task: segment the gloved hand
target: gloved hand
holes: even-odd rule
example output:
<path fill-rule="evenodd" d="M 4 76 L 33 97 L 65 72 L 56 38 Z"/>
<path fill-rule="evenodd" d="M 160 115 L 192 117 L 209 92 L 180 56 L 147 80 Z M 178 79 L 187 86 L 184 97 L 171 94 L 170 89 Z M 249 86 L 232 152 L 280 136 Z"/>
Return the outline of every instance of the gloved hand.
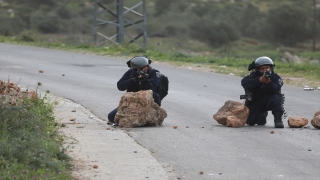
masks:
<path fill-rule="evenodd" d="M 149 75 L 143 71 L 140 71 L 138 72 L 139 76 L 138 77 L 139 83 L 143 83 L 144 82 L 148 79 Z"/>
<path fill-rule="evenodd" d="M 131 76 L 131 79 L 135 82 L 133 83 L 138 83 L 139 81 L 138 75 L 139 77 L 139 75 L 137 71 L 133 71 L 131 74 L 130 78 Z"/>
<path fill-rule="evenodd" d="M 135 82 L 133 83 L 138 83 L 139 81 L 139 80 L 138 76 L 133 77 L 131 79 Z"/>
<path fill-rule="evenodd" d="M 137 80 L 139 80 L 139 83 L 143 83 L 146 82 L 147 78 L 143 77 L 141 77 Z"/>
<path fill-rule="evenodd" d="M 269 82 L 270 84 L 270 78 L 264 77 L 266 76 L 261 76 L 259 79 L 260 82 L 268 84 Z"/>

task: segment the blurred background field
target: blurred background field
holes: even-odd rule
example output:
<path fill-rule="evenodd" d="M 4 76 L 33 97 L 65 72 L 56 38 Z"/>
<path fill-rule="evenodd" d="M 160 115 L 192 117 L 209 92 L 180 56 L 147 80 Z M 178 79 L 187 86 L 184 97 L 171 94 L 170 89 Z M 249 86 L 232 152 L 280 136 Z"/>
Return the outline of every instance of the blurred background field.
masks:
<path fill-rule="evenodd" d="M 103 44 L 103 39 L 97 39 L 98 43 L 94 44 L 93 37 L 94 1 L 84 0 L 65 0 L 61 1 L 49 0 L 0 0 L 0 42 L 15 43 L 22 43 L 32 45 L 106 55 L 123 56 L 128 57 L 143 54 L 148 56 L 152 59 L 179 66 L 191 66 L 227 74 L 231 73 L 242 77 L 248 73 L 247 65 L 259 56 L 269 56 L 276 62 L 276 72 L 282 75 L 287 83 L 299 86 L 319 86 L 320 73 L 319 69 L 320 59 L 319 43 L 320 37 L 320 13 L 317 13 L 320 4 L 319 0 L 184 0 L 171 1 L 167 0 L 146 0 L 147 36 L 147 45 L 145 49 L 135 44 L 129 44 L 127 38 L 121 46 L 108 42 Z M 110 35 L 116 33 L 114 28 L 106 26 L 100 27 L 99 31 Z M 117 0 L 97 0 L 106 7 L 112 7 Z M 124 0 L 125 6 L 130 7 L 142 1 L 140 0 Z M 128 33 L 135 37 L 139 30 L 127 29 Z M 108 14 L 101 14 L 101 18 L 110 18 Z"/>

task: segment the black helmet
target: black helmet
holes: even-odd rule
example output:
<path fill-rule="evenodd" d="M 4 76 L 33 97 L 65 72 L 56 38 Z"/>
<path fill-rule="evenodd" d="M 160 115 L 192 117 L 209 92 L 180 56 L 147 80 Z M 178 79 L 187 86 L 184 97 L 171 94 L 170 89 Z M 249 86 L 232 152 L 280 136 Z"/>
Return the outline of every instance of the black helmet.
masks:
<path fill-rule="evenodd" d="M 272 69 L 275 65 L 271 59 L 268 57 L 265 56 L 257 58 L 254 62 L 255 68 L 257 68 L 263 65 L 267 65 L 271 66 Z"/>
<path fill-rule="evenodd" d="M 147 57 L 141 56 L 137 56 L 135 57 L 130 60 L 130 64 L 131 68 L 142 68 L 144 66 L 149 65 L 149 59 Z"/>

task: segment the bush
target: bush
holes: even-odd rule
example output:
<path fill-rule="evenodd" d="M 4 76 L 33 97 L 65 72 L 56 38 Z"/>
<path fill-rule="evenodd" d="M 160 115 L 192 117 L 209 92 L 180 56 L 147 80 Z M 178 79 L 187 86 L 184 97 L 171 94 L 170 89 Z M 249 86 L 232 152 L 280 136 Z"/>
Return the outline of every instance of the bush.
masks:
<path fill-rule="evenodd" d="M 26 42 L 35 42 L 36 40 L 36 35 L 33 33 L 29 31 L 27 31 L 22 33 L 21 33 L 18 38 L 19 38 L 19 40 Z"/>
<path fill-rule="evenodd" d="M 42 33 L 57 33 L 60 31 L 59 22 L 60 24 L 59 17 L 55 14 L 54 13 L 48 14 L 44 14 L 40 12 L 36 12 L 31 18 L 31 26 Z"/>
<path fill-rule="evenodd" d="M 33 7 L 37 7 L 43 5 L 45 5 L 53 7 L 56 3 L 58 1 L 52 0 L 29 0 L 25 2 L 26 4 L 31 6 Z"/>
<path fill-rule="evenodd" d="M 20 18 L 16 17 L 1 17 L 0 15 L 0 33 L 1 35 L 10 36 L 16 35 L 23 31 L 24 29 L 24 25 L 25 25 Z"/>
<path fill-rule="evenodd" d="M 111 0 L 100 0 L 97 2 L 99 2 L 103 5 L 114 3 L 117 1 Z"/>
<path fill-rule="evenodd" d="M 300 42 L 304 41 L 311 37 L 310 33 L 310 29 L 311 29 L 309 25 L 311 24 L 307 14 L 306 10 L 302 8 L 295 6 L 283 5 L 274 9 L 270 10 L 269 14 L 267 18 L 267 22 L 268 26 L 266 26 L 265 30 L 265 34 L 268 34 L 272 41 L 281 43 L 281 44 L 289 46 L 293 46 Z"/>
<path fill-rule="evenodd" d="M 48 17 L 39 22 L 37 29 L 41 32 L 44 33 L 58 33 L 60 29 L 58 25 L 57 18 L 54 16 L 50 17 Z"/>
<path fill-rule="evenodd" d="M 213 10 L 212 7 L 208 4 L 198 4 L 192 8 L 191 11 L 191 12 L 195 14 L 199 17 L 204 17 L 207 13 L 211 11 L 216 12 L 218 12 L 214 10 L 217 10 L 217 7 L 213 7 Z"/>
<path fill-rule="evenodd" d="M 56 129 L 56 125 L 52 110 L 52 105 L 45 102 L 46 96 L 42 98 L 25 99 L 21 102 L 13 106 L 8 104 L 4 96 L 0 96 L 0 101 L 0 177 L 12 179 L 11 178 L 17 175 L 26 179 L 30 179 L 39 176 L 45 175 L 51 177 L 69 178 L 69 162 L 70 158 L 65 154 L 61 144 L 61 139 L 58 135 Z"/>
<path fill-rule="evenodd" d="M 198 40 L 207 42 L 209 44 L 214 47 L 220 47 L 233 41 L 237 40 L 239 37 L 238 35 L 232 26 L 223 22 L 218 23 L 216 22 L 212 22 L 211 20 L 207 19 L 202 19 L 198 21 L 197 21 L 190 25 L 190 31 L 191 37 Z"/>
<path fill-rule="evenodd" d="M 72 15 L 72 9 L 67 6 L 64 5 L 62 6 L 57 9 L 57 13 L 59 16 L 60 17 L 63 19 L 67 19 L 67 20 L 71 19 Z"/>
<path fill-rule="evenodd" d="M 256 38 L 260 37 L 261 31 L 261 27 L 262 29 L 264 25 L 265 27 L 263 16 L 261 12 L 260 12 L 258 8 L 251 4 L 248 4 L 248 5 L 242 14 L 240 19 L 239 30 L 243 36 L 252 38 Z"/>
<path fill-rule="evenodd" d="M 155 6 L 154 6 L 156 11 L 155 16 L 158 16 L 164 13 L 164 11 L 165 13 L 167 9 L 170 9 L 171 4 L 175 1 L 165 0 L 155 0 Z"/>

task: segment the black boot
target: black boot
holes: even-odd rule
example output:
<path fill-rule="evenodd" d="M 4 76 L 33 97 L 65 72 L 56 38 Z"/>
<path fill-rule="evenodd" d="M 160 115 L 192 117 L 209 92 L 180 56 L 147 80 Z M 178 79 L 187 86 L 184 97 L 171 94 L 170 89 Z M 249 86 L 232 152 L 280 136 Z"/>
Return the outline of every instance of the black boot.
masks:
<path fill-rule="evenodd" d="M 267 112 L 263 113 L 263 114 L 260 121 L 259 120 L 258 125 L 265 125 L 267 121 L 266 122 L 267 115 L 268 117 L 268 112 Z"/>
<path fill-rule="evenodd" d="M 248 121 L 245 123 L 248 124 L 250 126 L 254 126 L 256 124 L 252 123 L 248 123 Z"/>
<path fill-rule="evenodd" d="M 275 129 L 276 128 L 284 128 L 284 123 L 283 125 L 282 117 L 283 113 L 278 112 L 273 114 L 274 116 Z"/>

